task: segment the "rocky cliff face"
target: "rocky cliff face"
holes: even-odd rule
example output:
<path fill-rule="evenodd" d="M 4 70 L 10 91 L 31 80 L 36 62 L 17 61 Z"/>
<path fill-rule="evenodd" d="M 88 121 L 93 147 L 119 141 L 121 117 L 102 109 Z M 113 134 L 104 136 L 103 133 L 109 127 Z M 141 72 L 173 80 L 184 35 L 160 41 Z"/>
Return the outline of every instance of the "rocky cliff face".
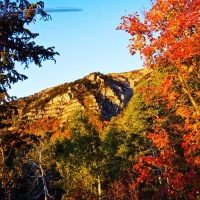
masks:
<path fill-rule="evenodd" d="M 63 122 L 67 120 L 72 112 L 77 109 L 84 109 L 93 115 L 97 115 L 101 116 L 105 120 L 110 120 L 111 117 L 116 115 L 126 106 L 133 94 L 134 86 L 145 74 L 149 73 L 149 71 L 145 69 L 140 70 L 123 73 L 113 74 L 104 75 L 100 73 L 93 73 L 83 78 L 78 80 L 71 83 L 67 83 L 41 91 L 32 95 L 28 97 L 18 99 L 15 103 L 18 108 L 18 112 L 20 116 L 26 116 L 30 119 L 50 118 L 55 117 L 59 119 Z"/>

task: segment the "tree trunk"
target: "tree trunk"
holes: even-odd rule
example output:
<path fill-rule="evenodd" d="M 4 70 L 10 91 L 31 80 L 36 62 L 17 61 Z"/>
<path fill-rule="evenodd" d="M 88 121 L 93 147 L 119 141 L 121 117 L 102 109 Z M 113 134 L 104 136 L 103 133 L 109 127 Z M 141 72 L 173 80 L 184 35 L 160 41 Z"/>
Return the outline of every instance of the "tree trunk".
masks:
<path fill-rule="evenodd" d="M 97 178 L 98 184 L 98 194 L 100 200 L 101 198 L 101 185 L 100 176 L 98 174 L 98 180 Z"/>
<path fill-rule="evenodd" d="M 39 166 L 41 173 L 42 180 L 43 184 L 45 200 L 47 200 L 48 193 L 47 184 L 45 178 L 45 173 L 41 164 L 42 163 L 41 156 L 41 151 L 38 147 L 39 161 Z"/>

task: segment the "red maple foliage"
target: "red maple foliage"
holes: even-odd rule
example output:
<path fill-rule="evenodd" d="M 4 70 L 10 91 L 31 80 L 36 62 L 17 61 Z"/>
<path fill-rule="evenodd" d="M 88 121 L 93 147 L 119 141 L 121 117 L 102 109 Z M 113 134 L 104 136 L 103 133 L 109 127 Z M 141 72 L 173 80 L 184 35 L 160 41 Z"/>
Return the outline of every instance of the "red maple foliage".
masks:
<path fill-rule="evenodd" d="M 150 153 L 139 158 L 138 162 L 133 167 L 133 171 L 138 173 L 138 177 L 134 187 L 138 187 L 144 184 L 155 189 L 155 195 L 161 195 L 160 198 L 171 198 L 186 197 L 192 199 L 196 199 L 200 190 L 200 114 L 200 30 L 200 0 L 157 0 L 153 2 L 150 10 L 144 12 L 143 20 L 141 20 L 139 14 L 135 13 L 122 17 L 122 22 L 118 27 L 119 30 L 124 30 L 132 36 L 129 46 L 130 53 L 134 55 L 138 50 L 144 60 L 144 65 L 153 69 L 155 73 L 158 71 L 163 73 L 163 80 L 158 86 L 144 87 L 140 90 L 146 98 L 146 103 L 156 105 L 162 107 L 163 111 L 153 120 L 152 131 L 147 134 L 148 139 L 150 142 Z"/>

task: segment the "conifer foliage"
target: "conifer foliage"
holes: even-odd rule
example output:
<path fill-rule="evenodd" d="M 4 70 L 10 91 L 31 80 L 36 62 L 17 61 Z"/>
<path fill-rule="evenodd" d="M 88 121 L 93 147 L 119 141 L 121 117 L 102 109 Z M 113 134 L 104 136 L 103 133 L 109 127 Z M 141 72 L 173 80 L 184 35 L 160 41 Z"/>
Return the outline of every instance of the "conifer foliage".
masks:
<path fill-rule="evenodd" d="M 46 48 L 35 43 L 34 39 L 40 34 L 36 33 L 32 33 L 28 26 L 31 23 L 35 23 L 37 15 L 38 16 L 45 21 L 50 19 L 49 15 L 43 11 L 44 6 L 44 2 L 30 3 L 26 0 L 19 0 L 13 1 L 5 0 L 4 2 L 0 0 L 0 114 L 0 188 L 0 193 L 1 199 L 22 199 L 24 191 L 23 176 L 22 166 L 27 157 L 27 154 L 38 141 L 38 138 L 33 134 L 27 135 L 24 131 L 24 123 L 20 122 L 22 126 L 17 129 L 14 128 L 8 129 L 13 125 L 12 118 L 14 114 L 17 114 L 17 110 L 15 106 L 11 106 L 10 103 L 11 98 L 8 93 L 8 88 L 11 88 L 11 84 L 14 84 L 21 80 L 22 81 L 28 78 L 24 75 L 19 73 L 16 69 L 16 63 L 20 63 L 26 68 L 28 68 L 30 63 L 33 63 L 37 66 L 42 67 L 42 61 L 49 60 L 55 61 L 54 55 L 55 56 L 59 54 L 54 51 L 54 47 L 50 47 Z"/>
<path fill-rule="evenodd" d="M 49 15 L 43 11 L 44 3 L 40 1 L 36 3 L 30 3 L 26 0 L 17 0 L 15 1 L 6 3 L 8 1 L 5 1 L 5 4 L 0 0 L 0 66 L 1 66 L 0 70 L 1 76 L 0 80 L 1 86 L 1 92 L 6 93 L 7 89 L 6 88 L 12 86 L 9 84 L 13 84 L 20 80 L 24 80 L 28 78 L 22 74 L 18 73 L 16 69 L 16 61 L 24 65 L 24 67 L 28 68 L 30 63 L 33 63 L 37 66 L 42 67 L 42 61 L 49 60 L 55 61 L 54 56 L 59 54 L 54 51 L 54 47 L 50 47 L 46 48 L 35 43 L 34 40 L 39 34 L 37 33 L 33 33 L 29 30 L 27 25 L 31 23 L 35 23 L 37 16 L 46 21 L 50 19 Z"/>

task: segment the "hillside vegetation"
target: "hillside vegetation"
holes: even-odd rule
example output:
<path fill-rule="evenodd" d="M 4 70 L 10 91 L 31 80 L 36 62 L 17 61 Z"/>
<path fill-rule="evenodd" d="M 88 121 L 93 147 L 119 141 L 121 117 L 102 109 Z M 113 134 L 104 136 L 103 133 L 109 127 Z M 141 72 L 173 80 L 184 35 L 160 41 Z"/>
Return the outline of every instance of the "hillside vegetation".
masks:
<path fill-rule="evenodd" d="M 31 199 L 80 200 L 96 199 L 115 200 L 147 200 L 151 199 L 178 200 L 200 200 L 200 194 L 200 38 L 200 20 L 199 16 L 200 0 L 156 0 L 149 11 L 144 12 L 142 17 L 135 13 L 121 17 L 122 21 L 117 29 L 126 31 L 131 37 L 129 47 L 130 52 L 133 56 L 138 51 L 144 60 L 146 69 L 123 73 L 104 75 L 100 73 L 93 73 L 81 79 L 71 83 L 66 83 L 17 100 L 9 99 L 6 88 L 12 83 L 25 78 L 17 73 L 17 78 L 6 72 L 13 73 L 13 65 L 3 57 L 1 64 L 7 71 L 2 68 L 1 76 L 0 133 L 0 198 L 7 200 Z M 44 59 L 54 59 L 55 52 L 50 48 L 50 56 Z M 19 51 L 20 58 L 26 59 L 26 52 Z M 18 21 L 26 20 L 26 16 L 17 16 Z M 3 49 L 9 48 L 10 43 L 5 41 L 6 46 L 2 43 Z M 36 14 L 34 8 L 27 20 Z M 35 61 L 39 61 L 36 53 Z M 10 54 L 11 57 L 19 55 Z M 16 47 L 11 45 L 11 50 Z M 38 6 L 26 4 L 28 6 Z"/>

